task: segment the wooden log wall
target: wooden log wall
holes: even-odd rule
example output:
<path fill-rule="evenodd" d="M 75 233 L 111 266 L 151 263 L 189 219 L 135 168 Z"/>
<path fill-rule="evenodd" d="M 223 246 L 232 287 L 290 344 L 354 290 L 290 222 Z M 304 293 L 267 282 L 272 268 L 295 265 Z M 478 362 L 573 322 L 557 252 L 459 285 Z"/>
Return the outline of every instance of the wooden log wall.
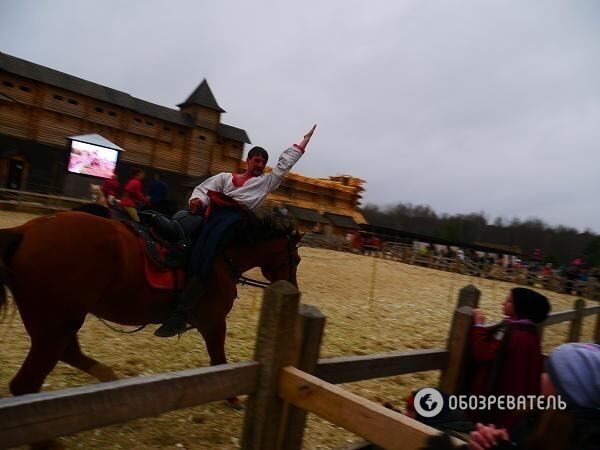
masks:
<path fill-rule="evenodd" d="M 227 172 L 237 172 L 242 166 L 242 146 L 238 143 L 220 138 L 217 139 L 212 156 L 210 167 L 210 173 Z"/>
<path fill-rule="evenodd" d="M 182 108 L 182 111 L 187 112 L 189 109 L 195 117 L 195 121 L 198 126 L 207 128 L 211 130 L 216 130 L 220 122 L 220 112 L 212 110 L 203 108 L 201 109 L 196 106 L 192 105 L 191 106 Z"/>
<path fill-rule="evenodd" d="M 217 136 L 213 130 L 205 130 L 206 140 L 200 144 L 190 146 L 190 134 L 195 130 L 175 123 L 168 122 L 56 87 L 50 86 L 4 73 L 0 77 L 0 92 L 16 102 L 0 101 L 0 133 L 66 149 L 66 137 L 93 132 L 100 134 L 127 150 L 120 156 L 124 162 L 146 166 L 152 166 L 158 169 L 200 176 L 208 173 L 208 153 Z M 216 116 L 211 112 L 209 120 L 212 128 L 216 129 L 214 122 Z M 194 158 L 188 158 L 187 148 L 191 148 Z M 234 146 L 232 142 L 226 140 L 228 146 Z"/>
<path fill-rule="evenodd" d="M 166 121 L 64 89 L 3 72 L 0 76 L 0 92 L 15 101 L 0 99 L 0 134 L 26 139 L 66 150 L 66 137 L 79 134 L 98 133 L 125 149 L 121 156 L 122 162 L 198 177 L 224 171 L 235 172 L 244 168 L 243 155 L 243 144 L 217 135 L 220 118 L 219 112 L 193 105 L 186 106 L 182 110 L 195 118 L 196 127 L 189 127 Z M 318 180 L 291 173 L 280 189 L 269 198 L 273 202 L 289 202 L 297 206 L 350 216 L 361 223 L 365 220 L 356 210 L 359 193 L 355 188 L 324 180 Z M 276 160 L 279 149 L 272 149 L 272 165 Z"/>

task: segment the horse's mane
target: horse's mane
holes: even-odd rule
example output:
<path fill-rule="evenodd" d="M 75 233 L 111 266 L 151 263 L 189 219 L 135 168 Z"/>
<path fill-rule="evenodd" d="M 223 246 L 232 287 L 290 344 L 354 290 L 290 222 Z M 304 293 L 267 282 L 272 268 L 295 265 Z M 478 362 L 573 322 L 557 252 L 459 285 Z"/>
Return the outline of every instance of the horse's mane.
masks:
<path fill-rule="evenodd" d="M 236 235 L 235 242 L 242 244 L 255 244 L 274 239 L 286 237 L 295 238 L 299 238 L 300 235 L 293 222 L 290 218 L 279 213 L 268 212 L 260 209 L 258 212 L 250 212 L 244 226 Z"/>

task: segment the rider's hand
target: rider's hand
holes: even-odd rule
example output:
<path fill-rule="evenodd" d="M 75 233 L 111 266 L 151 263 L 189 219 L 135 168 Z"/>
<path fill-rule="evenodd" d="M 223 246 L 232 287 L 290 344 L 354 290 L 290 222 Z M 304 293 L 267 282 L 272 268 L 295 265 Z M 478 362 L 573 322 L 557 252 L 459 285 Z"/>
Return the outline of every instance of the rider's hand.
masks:
<path fill-rule="evenodd" d="M 309 132 L 305 135 L 303 139 L 297 146 L 304 150 L 309 142 L 315 130 L 317 125 L 315 124 Z"/>
<path fill-rule="evenodd" d="M 204 208 L 204 204 L 200 198 L 192 198 L 189 202 L 189 207 L 190 211 L 194 214 L 200 214 Z"/>

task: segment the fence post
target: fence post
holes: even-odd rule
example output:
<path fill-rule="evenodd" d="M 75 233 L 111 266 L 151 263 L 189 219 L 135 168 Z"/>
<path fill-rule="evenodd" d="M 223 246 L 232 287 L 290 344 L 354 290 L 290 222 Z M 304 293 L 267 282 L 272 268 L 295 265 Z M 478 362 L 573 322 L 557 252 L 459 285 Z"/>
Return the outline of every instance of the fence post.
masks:
<path fill-rule="evenodd" d="M 562 293 L 562 284 L 558 277 L 554 275 L 551 275 L 548 282 L 548 286 L 547 289 L 550 290 L 554 292 Z"/>
<path fill-rule="evenodd" d="M 468 306 L 461 306 L 455 310 L 452 322 L 452 326 L 447 344 L 447 348 L 449 352 L 449 359 L 448 366 L 441 372 L 440 383 L 440 389 L 450 394 L 457 394 L 463 392 L 464 380 L 469 353 L 469 336 L 473 321 L 473 309 Z"/>
<path fill-rule="evenodd" d="M 464 371 L 468 362 L 469 356 L 469 340 L 470 330 L 473 323 L 473 317 L 472 309 L 478 308 L 481 292 L 474 285 L 470 284 L 460 289 L 456 307 L 452 320 L 447 344 L 447 348 L 449 352 L 449 362 L 447 367 L 441 372 L 440 381 L 440 388 L 450 394 L 461 393 L 464 383 Z"/>
<path fill-rule="evenodd" d="M 300 305 L 299 314 L 299 319 L 296 325 L 296 329 L 294 355 L 294 366 L 305 372 L 311 374 L 315 374 L 326 318 L 316 307 L 309 305 Z M 306 423 L 307 412 L 286 403 L 281 439 L 278 448 L 286 450 L 300 450 L 302 446 L 303 435 Z"/>
<path fill-rule="evenodd" d="M 242 450 L 268 450 L 275 449 L 281 424 L 284 401 L 278 397 L 278 386 L 281 368 L 292 363 L 293 359 L 292 351 L 296 318 L 298 310 L 300 294 L 294 286 L 285 281 L 277 281 L 265 289 L 258 328 L 254 359 L 261 364 L 256 392 L 250 395 L 247 403 L 243 429 Z"/>
<path fill-rule="evenodd" d="M 481 292 L 474 285 L 470 284 L 461 289 L 459 292 L 459 295 L 456 307 L 457 308 L 464 306 L 468 306 L 475 309 L 479 307 L 479 303 Z"/>
<path fill-rule="evenodd" d="M 580 298 L 574 302 L 574 306 L 573 308 L 576 312 L 576 316 L 571 322 L 568 340 L 567 342 L 578 342 L 580 338 L 583 318 L 583 310 L 585 307 L 585 301 Z"/>
<path fill-rule="evenodd" d="M 586 290 L 585 290 L 587 298 L 593 300 L 598 300 L 598 285 L 599 287 L 598 279 L 594 277 L 589 277 L 586 284 Z"/>

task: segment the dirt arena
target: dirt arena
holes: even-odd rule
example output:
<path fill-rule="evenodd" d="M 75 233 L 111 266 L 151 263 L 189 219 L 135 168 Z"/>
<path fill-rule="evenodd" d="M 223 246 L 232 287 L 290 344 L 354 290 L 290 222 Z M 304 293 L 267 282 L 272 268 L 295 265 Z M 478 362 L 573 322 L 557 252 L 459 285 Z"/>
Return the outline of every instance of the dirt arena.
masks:
<path fill-rule="evenodd" d="M 303 303 L 317 306 L 327 317 L 321 357 L 375 353 L 391 351 L 445 347 L 451 315 L 460 288 L 471 283 L 482 291 L 481 307 L 490 320 L 500 319 L 501 304 L 512 284 L 486 280 L 362 256 L 301 247 L 302 262 L 299 268 L 299 283 Z M 234 449 L 239 447 L 244 412 L 229 410 L 222 401 L 178 411 L 155 418 L 138 420 L 122 425 L 103 428 L 64 438 L 63 442 L 71 448 L 104 449 Z M 153 338 L 154 326 L 133 335 L 125 335 L 112 331 L 93 317 L 89 317 L 79 335 L 83 349 L 93 357 L 112 366 L 121 378 L 151 374 L 208 365 L 208 358 L 199 333 L 187 332 L 180 340 Z M 242 286 L 228 321 L 227 350 L 230 363 L 252 359 L 261 295 L 261 290 Z M 342 385 L 355 393 L 376 402 L 388 401 L 403 408 L 403 399 L 413 388 L 436 385 L 440 373 L 436 371 Z M 11 302 L 9 318 L 0 324 L 0 397 L 9 396 L 8 383 L 27 354 L 29 339 Z M 305 435 L 304 449 L 330 449 L 342 447 L 359 439 L 354 435 L 311 415 Z M 42 388 L 47 391 L 93 383 L 94 379 L 60 362 Z M 548 327 L 544 336 L 544 350 L 548 351 L 566 339 L 567 323 Z M 36 216 L 0 211 L 0 228 L 15 226 Z M 570 309 L 575 297 L 546 292 L 555 311 Z M 585 318 L 582 339 L 590 341 L 595 318 Z"/>

